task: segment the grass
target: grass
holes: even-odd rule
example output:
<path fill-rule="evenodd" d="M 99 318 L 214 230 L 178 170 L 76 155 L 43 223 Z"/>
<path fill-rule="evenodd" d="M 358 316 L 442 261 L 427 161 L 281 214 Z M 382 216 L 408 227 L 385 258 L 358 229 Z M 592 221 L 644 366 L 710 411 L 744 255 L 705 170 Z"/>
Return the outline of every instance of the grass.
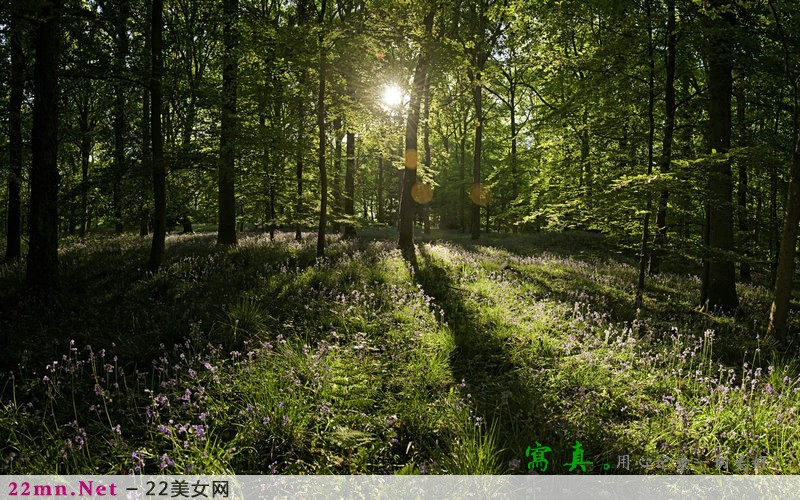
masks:
<path fill-rule="evenodd" d="M 373 231 L 352 242 L 331 237 L 326 259 L 314 258 L 315 238 L 296 243 L 290 234 L 244 236 L 236 248 L 218 248 L 211 234 L 170 236 L 163 270 L 153 276 L 143 272 L 149 242 L 130 236 L 69 241 L 61 251 L 61 293 L 45 302 L 22 293 L 22 264 L 0 267 L 0 326 L 6 346 L 0 354 L 0 471 L 5 474 L 48 473 L 479 474 L 529 473 L 527 452 L 538 443 L 549 448 L 547 473 L 567 473 L 576 441 L 580 442 L 591 472 L 628 473 L 719 473 L 721 460 L 728 459 L 730 472 L 799 474 L 800 426 L 796 421 L 800 398 L 800 379 L 795 354 L 761 337 L 770 293 L 761 286 L 738 285 L 743 308 L 734 319 L 695 312 L 699 283 L 696 276 L 666 273 L 651 279 L 642 310 L 633 309 L 636 266 L 598 234 L 568 233 L 491 237 L 475 243 L 453 234 L 437 234 L 419 243 L 415 257 L 407 261 L 395 247 L 389 232 Z M 621 454 L 631 457 L 629 469 L 619 468 Z"/>

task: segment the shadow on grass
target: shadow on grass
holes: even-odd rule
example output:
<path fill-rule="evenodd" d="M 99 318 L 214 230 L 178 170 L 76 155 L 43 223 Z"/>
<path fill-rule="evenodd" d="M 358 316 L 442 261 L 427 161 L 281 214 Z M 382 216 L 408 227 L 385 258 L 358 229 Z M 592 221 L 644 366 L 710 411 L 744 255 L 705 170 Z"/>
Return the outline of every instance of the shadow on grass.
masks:
<path fill-rule="evenodd" d="M 579 429 L 563 418 L 562 405 L 553 400 L 552 390 L 541 388 L 521 378 L 523 373 L 530 373 L 516 365 L 510 350 L 515 348 L 503 339 L 503 325 L 485 317 L 466 300 L 470 292 L 458 286 L 446 268 L 436 262 L 424 246 L 420 246 L 420 264 L 415 275 L 418 283 L 444 312 L 456 346 L 450 357 L 451 369 L 456 380 L 466 383 L 465 389 L 478 417 L 485 419 L 486 428 L 495 428 L 497 446 L 500 450 L 501 469 L 517 459 L 521 462 L 520 471 L 527 471 L 525 449 L 539 442 L 552 448 L 548 473 L 556 471 L 567 472 L 561 465 L 571 460 L 571 447 L 578 437 L 586 448 L 598 453 L 600 446 L 608 445 L 609 439 L 599 428 L 596 435 L 587 435 L 585 429 Z M 542 359 L 543 368 L 553 360 Z"/>

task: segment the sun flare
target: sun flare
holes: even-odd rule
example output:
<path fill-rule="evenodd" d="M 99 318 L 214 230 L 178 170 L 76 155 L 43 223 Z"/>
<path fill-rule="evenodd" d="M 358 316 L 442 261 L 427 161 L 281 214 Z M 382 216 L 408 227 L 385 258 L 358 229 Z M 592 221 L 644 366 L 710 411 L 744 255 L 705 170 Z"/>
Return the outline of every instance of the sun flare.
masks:
<path fill-rule="evenodd" d="M 383 94 L 383 104 L 389 108 L 393 108 L 397 107 L 403 103 L 404 99 L 404 93 L 402 89 L 398 86 L 394 84 L 385 86 Z"/>

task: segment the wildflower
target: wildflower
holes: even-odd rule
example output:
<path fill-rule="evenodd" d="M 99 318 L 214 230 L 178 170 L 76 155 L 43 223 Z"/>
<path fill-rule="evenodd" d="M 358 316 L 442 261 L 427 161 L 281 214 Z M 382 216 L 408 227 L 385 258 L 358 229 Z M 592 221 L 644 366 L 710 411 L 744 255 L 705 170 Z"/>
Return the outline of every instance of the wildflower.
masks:
<path fill-rule="evenodd" d="M 264 425 L 268 425 L 270 421 L 270 417 L 269 416 L 265 416 L 262 420 L 262 424 Z"/>
<path fill-rule="evenodd" d="M 189 367 L 188 372 L 189 376 L 193 378 L 196 376 L 196 371 L 190 368 Z"/>
<path fill-rule="evenodd" d="M 121 425 L 119 424 L 118 424 L 111 429 L 116 433 L 116 434 L 121 435 Z"/>
<path fill-rule="evenodd" d="M 173 460 L 169 458 L 168 454 L 164 453 L 160 458 L 160 464 L 158 468 L 163 469 L 170 466 L 174 466 L 175 465 Z"/>
<path fill-rule="evenodd" d="M 771 396 L 774 395 L 774 392 L 772 387 L 771 384 L 767 384 L 765 388 L 764 387 L 764 392 Z"/>

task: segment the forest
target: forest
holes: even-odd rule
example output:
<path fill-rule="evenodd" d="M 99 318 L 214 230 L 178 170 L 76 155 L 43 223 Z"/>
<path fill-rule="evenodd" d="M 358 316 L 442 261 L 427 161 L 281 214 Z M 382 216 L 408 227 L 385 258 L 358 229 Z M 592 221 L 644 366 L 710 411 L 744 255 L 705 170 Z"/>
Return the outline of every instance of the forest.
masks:
<path fill-rule="evenodd" d="M 800 3 L 796 0 L 160 0 L 9 0 L 0 7 L 0 217 L 4 222 L 0 271 L 0 465 L 1 474 L 729 474 L 800 474 L 800 349 L 795 263 L 800 217 Z"/>

